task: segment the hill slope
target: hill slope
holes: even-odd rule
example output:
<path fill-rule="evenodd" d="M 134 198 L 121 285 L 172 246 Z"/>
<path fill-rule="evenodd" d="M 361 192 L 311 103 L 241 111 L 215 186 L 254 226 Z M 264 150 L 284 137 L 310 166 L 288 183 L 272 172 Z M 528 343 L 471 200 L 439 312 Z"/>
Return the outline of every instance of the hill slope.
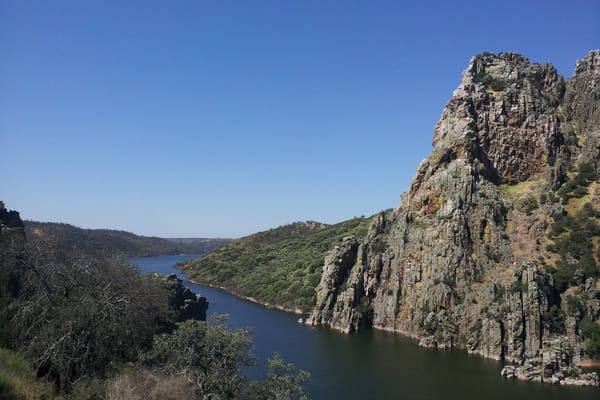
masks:
<path fill-rule="evenodd" d="M 259 302 L 300 312 L 308 312 L 314 304 L 314 290 L 320 279 L 324 255 L 328 249 L 341 242 L 344 237 L 353 235 L 360 237 L 365 236 L 370 219 L 364 218 L 355 218 L 333 225 L 326 225 L 315 222 L 299 222 L 251 235 L 231 242 L 200 259 L 182 263 L 181 267 L 191 279 L 203 283 L 218 286 L 240 296 L 251 297 Z"/>
<path fill-rule="evenodd" d="M 349 240 L 329 253 L 317 294 L 317 302 L 308 323 L 327 325 L 346 332 L 372 327 L 399 332 L 418 338 L 423 346 L 445 348 L 459 347 L 482 356 L 514 362 L 518 367 L 505 369 L 506 375 L 545 382 L 598 385 L 597 377 L 581 374 L 580 366 L 587 359 L 600 357 L 600 295 L 598 289 L 600 250 L 600 185 L 597 180 L 600 173 L 600 51 L 594 51 L 578 62 L 573 77 L 565 81 L 550 64 L 531 64 L 527 58 L 513 53 L 483 54 L 472 59 L 435 129 L 432 154 L 419 166 L 410 188 L 392 215 L 376 218 L 365 241 Z"/>
<path fill-rule="evenodd" d="M 66 253 L 78 251 L 88 254 L 94 254 L 111 259 L 130 257 L 166 255 L 186 253 L 193 254 L 204 254 L 209 252 L 230 240 L 228 239 L 208 239 L 204 238 L 176 239 L 168 239 L 152 237 L 139 236 L 129 232 L 103 229 L 82 229 L 69 224 L 29 221 L 25 221 L 26 236 L 31 240 L 39 239 L 52 242 Z"/>

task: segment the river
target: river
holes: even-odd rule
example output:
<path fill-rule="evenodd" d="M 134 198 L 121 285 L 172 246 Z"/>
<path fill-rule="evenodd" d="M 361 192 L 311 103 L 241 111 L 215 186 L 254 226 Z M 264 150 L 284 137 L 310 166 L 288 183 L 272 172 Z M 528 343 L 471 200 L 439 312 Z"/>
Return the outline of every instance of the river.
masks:
<path fill-rule="evenodd" d="M 252 337 L 256 346 L 255 354 L 262 363 L 262 367 L 249 371 L 252 376 L 264 372 L 265 361 L 275 352 L 281 354 L 285 360 L 311 373 L 310 394 L 314 400 L 338 399 L 351 400 L 358 399 L 455 400 L 521 400 L 542 400 L 600 399 L 600 389 L 571 387 L 507 380 L 500 377 L 501 363 L 468 354 L 464 351 L 427 349 L 419 347 L 415 341 L 392 333 L 377 331 L 366 331 L 348 335 L 339 333 L 326 328 L 314 328 L 297 323 L 298 316 L 277 310 L 269 309 L 253 303 L 239 299 L 220 290 L 189 282 L 184 273 L 174 268 L 175 263 L 199 256 L 182 255 L 138 258 L 130 259 L 131 263 L 138 265 L 142 271 L 165 274 L 176 273 L 190 289 L 205 296 L 209 302 L 209 313 L 229 314 L 229 326 L 233 328 L 252 327 Z"/>

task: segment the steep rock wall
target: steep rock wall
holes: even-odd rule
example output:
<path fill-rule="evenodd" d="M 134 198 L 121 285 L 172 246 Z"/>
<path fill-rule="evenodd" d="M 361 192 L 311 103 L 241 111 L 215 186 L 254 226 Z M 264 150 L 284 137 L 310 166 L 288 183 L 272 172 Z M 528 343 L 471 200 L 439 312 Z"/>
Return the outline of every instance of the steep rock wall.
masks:
<path fill-rule="evenodd" d="M 317 304 L 307 323 L 315 325 L 327 325 L 345 332 L 371 327 L 399 332 L 419 339 L 421 345 L 443 348 L 460 347 L 474 353 L 523 365 L 530 363 L 528 370 L 517 370 L 515 374 L 530 379 L 564 382 L 565 368 L 577 369 L 584 355 L 577 320 L 556 291 L 552 277 L 539 263 L 549 217 L 562 211 L 562 205 L 553 203 L 532 206 L 527 197 L 517 199 L 507 193 L 506 187 L 518 187 L 535 182 L 540 193 L 553 193 L 566 178 L 565 172 L 578 160 L 597 160 L 596 124 L 586 122 L 597 115 L 597 89 L 600 85 L 598 62 L 600 52 L 595 51 L 578 62 L 574 77 L 565 82 L 551 65 L 531 64 L 525 57 L 511 53 L 483 54 L 472 59 L 435 129 L 432 153 L 420 165 L 410 188 L 392 213 L 378 215 L 364 241 L 348 238 L 326 258 L 321 282 L 317 289 Z M 560 306 L 566 316 L 565 332 L 554 332 L 548 317 L 551 306 Z M 577 289 L 577 295 L 598 301 L 594 278 Z M 598 319 L 599 307 L 591 306 L 587 311 L 589 318 Z M 568 141 L 574 130 L 583 145 L 574 145 Z M 598 384 L 587 376 L 580 381 L 587 384 Z"/>

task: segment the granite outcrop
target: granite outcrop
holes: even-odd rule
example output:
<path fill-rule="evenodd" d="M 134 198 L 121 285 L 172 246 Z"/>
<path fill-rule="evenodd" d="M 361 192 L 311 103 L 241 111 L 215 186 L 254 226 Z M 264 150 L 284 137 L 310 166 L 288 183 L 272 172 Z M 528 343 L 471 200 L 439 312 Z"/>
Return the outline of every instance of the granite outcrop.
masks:
<path fill-rule="evenodd" d="M 599 323 L 600 299 L 598 288 L 600 245 L 597 232 L 590 238 L 586 256 L 570 248 L 559 248 L 560 239 L 574 230 L 555 228 L 562 218 L 579 218 L 584 207 L 591 225 L 600 217 L 600 186 L 596 180 L 600 170 L 600 51 L 593 51 L 577 63 L 573 77 L 564 80 L 552 65 L 531 63 L 526 57 L 513 53 L 481 54 L 471 60 L 434 130 L 432 152 L 419 166 L 411 186 L 393 211 L 377 215 L 365 238 L 347 238 L 326 256 L 321 281 L 316 290 L 316 305 L 306 323 L 329 326 L 344 332 L 373 328 L 398 332 L 416 338 L 422 346 L 442 348 L 463 348 L 472 353 L 507 362 L 504 376 L 555 383 L 598 385 L 597 376 L 582 372 L 583 361 L 596 357 L 581 326 L 583 320 Z M 571 194 L 576 182 L 582 185 L 577 195 Z"/>

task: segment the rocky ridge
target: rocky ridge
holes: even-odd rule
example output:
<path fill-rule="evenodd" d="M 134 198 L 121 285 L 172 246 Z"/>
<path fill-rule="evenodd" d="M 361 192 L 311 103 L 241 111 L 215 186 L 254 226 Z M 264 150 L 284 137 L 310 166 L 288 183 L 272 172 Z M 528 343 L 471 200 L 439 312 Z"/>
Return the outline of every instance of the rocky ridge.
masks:
<path fill-rule="evenodd" d="M 600 51 L 593 51 L 577 63 L 573 77 L 566 80 L 549 64 L 535 64 L 515 53 L 483 54 L 473 58 L 435 128 L 432 153 L 419 166 L 411 186 L 393 213 L 381 213 L 372 224 L 366 239 L 347 238 L 327 255 L 315 305 L 307 324 L 329 326 L 347 333 L 370 327 L 398 332 L 418 339 L 423 346 L 443 348 L 462 347 L 473 353 L 513 364 L 503 374 L 530 380 L 567 384 L 598 385 L 598 376 L 581 371 L 582 362 L 594 355 L 588 349 L 590 339 L 583 336 L 582 321 L 598 321 L 600 314 L 598 283 L 600 253 L 597 229 L 590 239 L 589 257 L 568 248 L 560 254 L 551 250 L 569 231 L 552 235 L 560 218 L 577 216 L 586 202 L 590 224 L 600 217 L 600 185 L 592 179 L 600 173 Z M 576 181 L 584 185 L 575 197 L 563 187 Z M 584 178 L 575 177 L 578 169 L 587 171 Z M 566 275 L 566 284 L 559 285 L 557 279 Z"/>

